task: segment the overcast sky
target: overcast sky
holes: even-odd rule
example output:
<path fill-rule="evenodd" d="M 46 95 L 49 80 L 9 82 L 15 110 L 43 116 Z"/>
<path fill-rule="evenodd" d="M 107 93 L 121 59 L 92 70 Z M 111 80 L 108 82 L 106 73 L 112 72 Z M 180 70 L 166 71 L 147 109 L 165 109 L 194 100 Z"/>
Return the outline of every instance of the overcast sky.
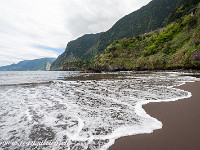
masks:
<path fill-rule="evenodd" d="M 150 0 L 0 0 L 0 66 L 16 63 L 22 60 L 27 60 L 45 57 L 56 57 L 63 52 L 68 42 L 88 33 L 96 33 L 108 30 L 117 20 L 147 4 Z"/>

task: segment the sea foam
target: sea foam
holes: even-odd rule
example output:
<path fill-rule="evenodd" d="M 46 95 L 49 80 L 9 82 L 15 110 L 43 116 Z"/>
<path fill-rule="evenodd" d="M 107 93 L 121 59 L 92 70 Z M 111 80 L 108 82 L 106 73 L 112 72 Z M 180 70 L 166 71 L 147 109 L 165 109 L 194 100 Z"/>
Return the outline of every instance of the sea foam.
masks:
<path fill-rule="evenodd" d="M 61 148 L 71 150 L 79 149 L 88 150 L 106 150 L 112 145 L 117 138 L 124 136 L 147 133 L 151 133 L 154 130 L 162 128 L 162 123 L 156 119 L 147 114 L 142 107 L 142 105 L 152 102 L 174 101 L 180 99 L 186 98 L 191 96 L 191 93 L 173 87 L 189 82 L 199 81 L 199 79 L 192 77 L 180 75 L 179 73 L 163 73 L 137 74 L 130 74 L 117 75 L 114 79 L 88 80 L 74 80 L 69 81 L 63 80 L 57 81 L 47 84 L 8 87 L 4 86 L 0 88 L 0 141 L 42 141 L 46 140 L 51 141 L 58 141 L 66 143 L 65 145 L 55 146 L 56 145 L 43 146 L 42 149 L 57 149 Z M 34 147 L 29 145 L 19 145 L 18 148 L 23 148 L 30 149 Z M 6 146 L 12 149 L 18 147 L 15 145 L 8 145 Z"/>

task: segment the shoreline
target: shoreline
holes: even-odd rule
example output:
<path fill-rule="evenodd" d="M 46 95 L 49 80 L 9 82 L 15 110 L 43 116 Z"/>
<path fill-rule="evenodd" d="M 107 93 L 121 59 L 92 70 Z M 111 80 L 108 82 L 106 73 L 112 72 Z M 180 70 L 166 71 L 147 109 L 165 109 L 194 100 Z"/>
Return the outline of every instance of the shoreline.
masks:
<path fill-rule="evenodd" d="M 109 150 L 123 150 L 121 149 L 128 150 L 161 150 L 159 149 L 166 150 L 188 150 L 186 149 L 196 150 L 200 149 L 200 121 L 199 117 L 200 113 L 200 82 L 198 81 L 196 82 L 188 82 L 183 85 L 173 88 L 176 88 L 187 91 L 192 93 L 192 97 L 181 99 L 177 101 L 163 102 L 153 102 L 143 105 L 142 108 L 151 116 L 162 122 L 163 126 L 161 129 L 155 130 L 149 134 L 142 134 L 129 136 L 120 138 L 115 141 L 115 144 L 110 147 Z"/>

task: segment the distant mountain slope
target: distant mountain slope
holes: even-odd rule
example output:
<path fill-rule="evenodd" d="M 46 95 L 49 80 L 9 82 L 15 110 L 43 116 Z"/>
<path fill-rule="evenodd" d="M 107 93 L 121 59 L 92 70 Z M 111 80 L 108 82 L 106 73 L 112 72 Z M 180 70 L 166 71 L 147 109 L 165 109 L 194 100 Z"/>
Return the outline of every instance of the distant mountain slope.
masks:
<path fill-rule="evenodd" d="M 97 55 L 94 53 L 96 52 L 92 50 L 95 49 L 94 45 L 98 40 L 101 33 L 97 33 L 99 34 L 87 34 L 73 41 L 71 41 L 68 43 L 64 53 L 59 56 L 53 63 L 51 67 L 52 70 L 54 70 L 58 69 L 63 66 L 64 62 L 67 61 L 71 61 L 84 60 L 92 58 L 90 57 Z"/>
<path fill-rule="evenodd" d="M 56 69 L 62 69 L 64 64 L 64 62 L 68 61 L 69 62 L 80 60 L 87 60 L 91 58 L 93 59 L 95 55 L 100 53 L 109 45 L 115 40 L 118 40 L 124 38 L 128 38 L 140 35 L 145 33 L 156 29 L 162 27 L 163 23 L 179 4 L 183 0 L 152 0 L 150 3 L 138 10 L 124 17 L 115 23 L 112 28 L 108 30 L 108 31 L 101 34 L 91 35 L 86 35 L 77 39 L 77 40 L 69 42 L 66 49 L 64 53 L 58 57 L 58 58 L 52 65 L 51 69 L 55 70 Z M 87 45 L 85 44 L 88 43 Z"/>
<path fill-rule="evenodd" d="M 55 58 L 40 58 L 42 59 L 26 60 L 22 61 L 16 64 L 14 64 L 6 66 L 0 67 L 0 71 L 30 71 L 45 70 L 50 70 L 50 67 L 53 62 L 54 60 L 55 62 Z"/>

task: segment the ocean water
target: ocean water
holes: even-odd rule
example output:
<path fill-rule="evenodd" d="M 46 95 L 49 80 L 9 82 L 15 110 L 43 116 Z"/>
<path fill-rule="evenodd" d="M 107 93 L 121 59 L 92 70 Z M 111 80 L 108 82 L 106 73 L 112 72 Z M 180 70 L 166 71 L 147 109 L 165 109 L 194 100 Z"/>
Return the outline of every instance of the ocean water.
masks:
<path fill-rule="evenodd" d="M 189 92 L 177 89 L 172 87 L 181 85 L 187 82 L 199 81 L 199 79 L 183 73 L 173 72 L 148 72 L 138 73 L 128 72 L 114 73 L 92 74 L 81 74 L 78 72 L 0 72 L 0 148 L 5 149 L 43 149 L 47 150 L 51 149 L 84 150 L 106 150 L 112 145 L 117 138 L 130 135 L 150 133 L 154 130 L 162 128 L 162 123 L 158 120 L 150 116 L 142 109 L 142 105 L 151 102 L 173 101 L 192 96 Z M 51 143 L 45 146 L 40 143 L 45 141 Z M 6 145 L 4 141 L 13 142 Z"/>

